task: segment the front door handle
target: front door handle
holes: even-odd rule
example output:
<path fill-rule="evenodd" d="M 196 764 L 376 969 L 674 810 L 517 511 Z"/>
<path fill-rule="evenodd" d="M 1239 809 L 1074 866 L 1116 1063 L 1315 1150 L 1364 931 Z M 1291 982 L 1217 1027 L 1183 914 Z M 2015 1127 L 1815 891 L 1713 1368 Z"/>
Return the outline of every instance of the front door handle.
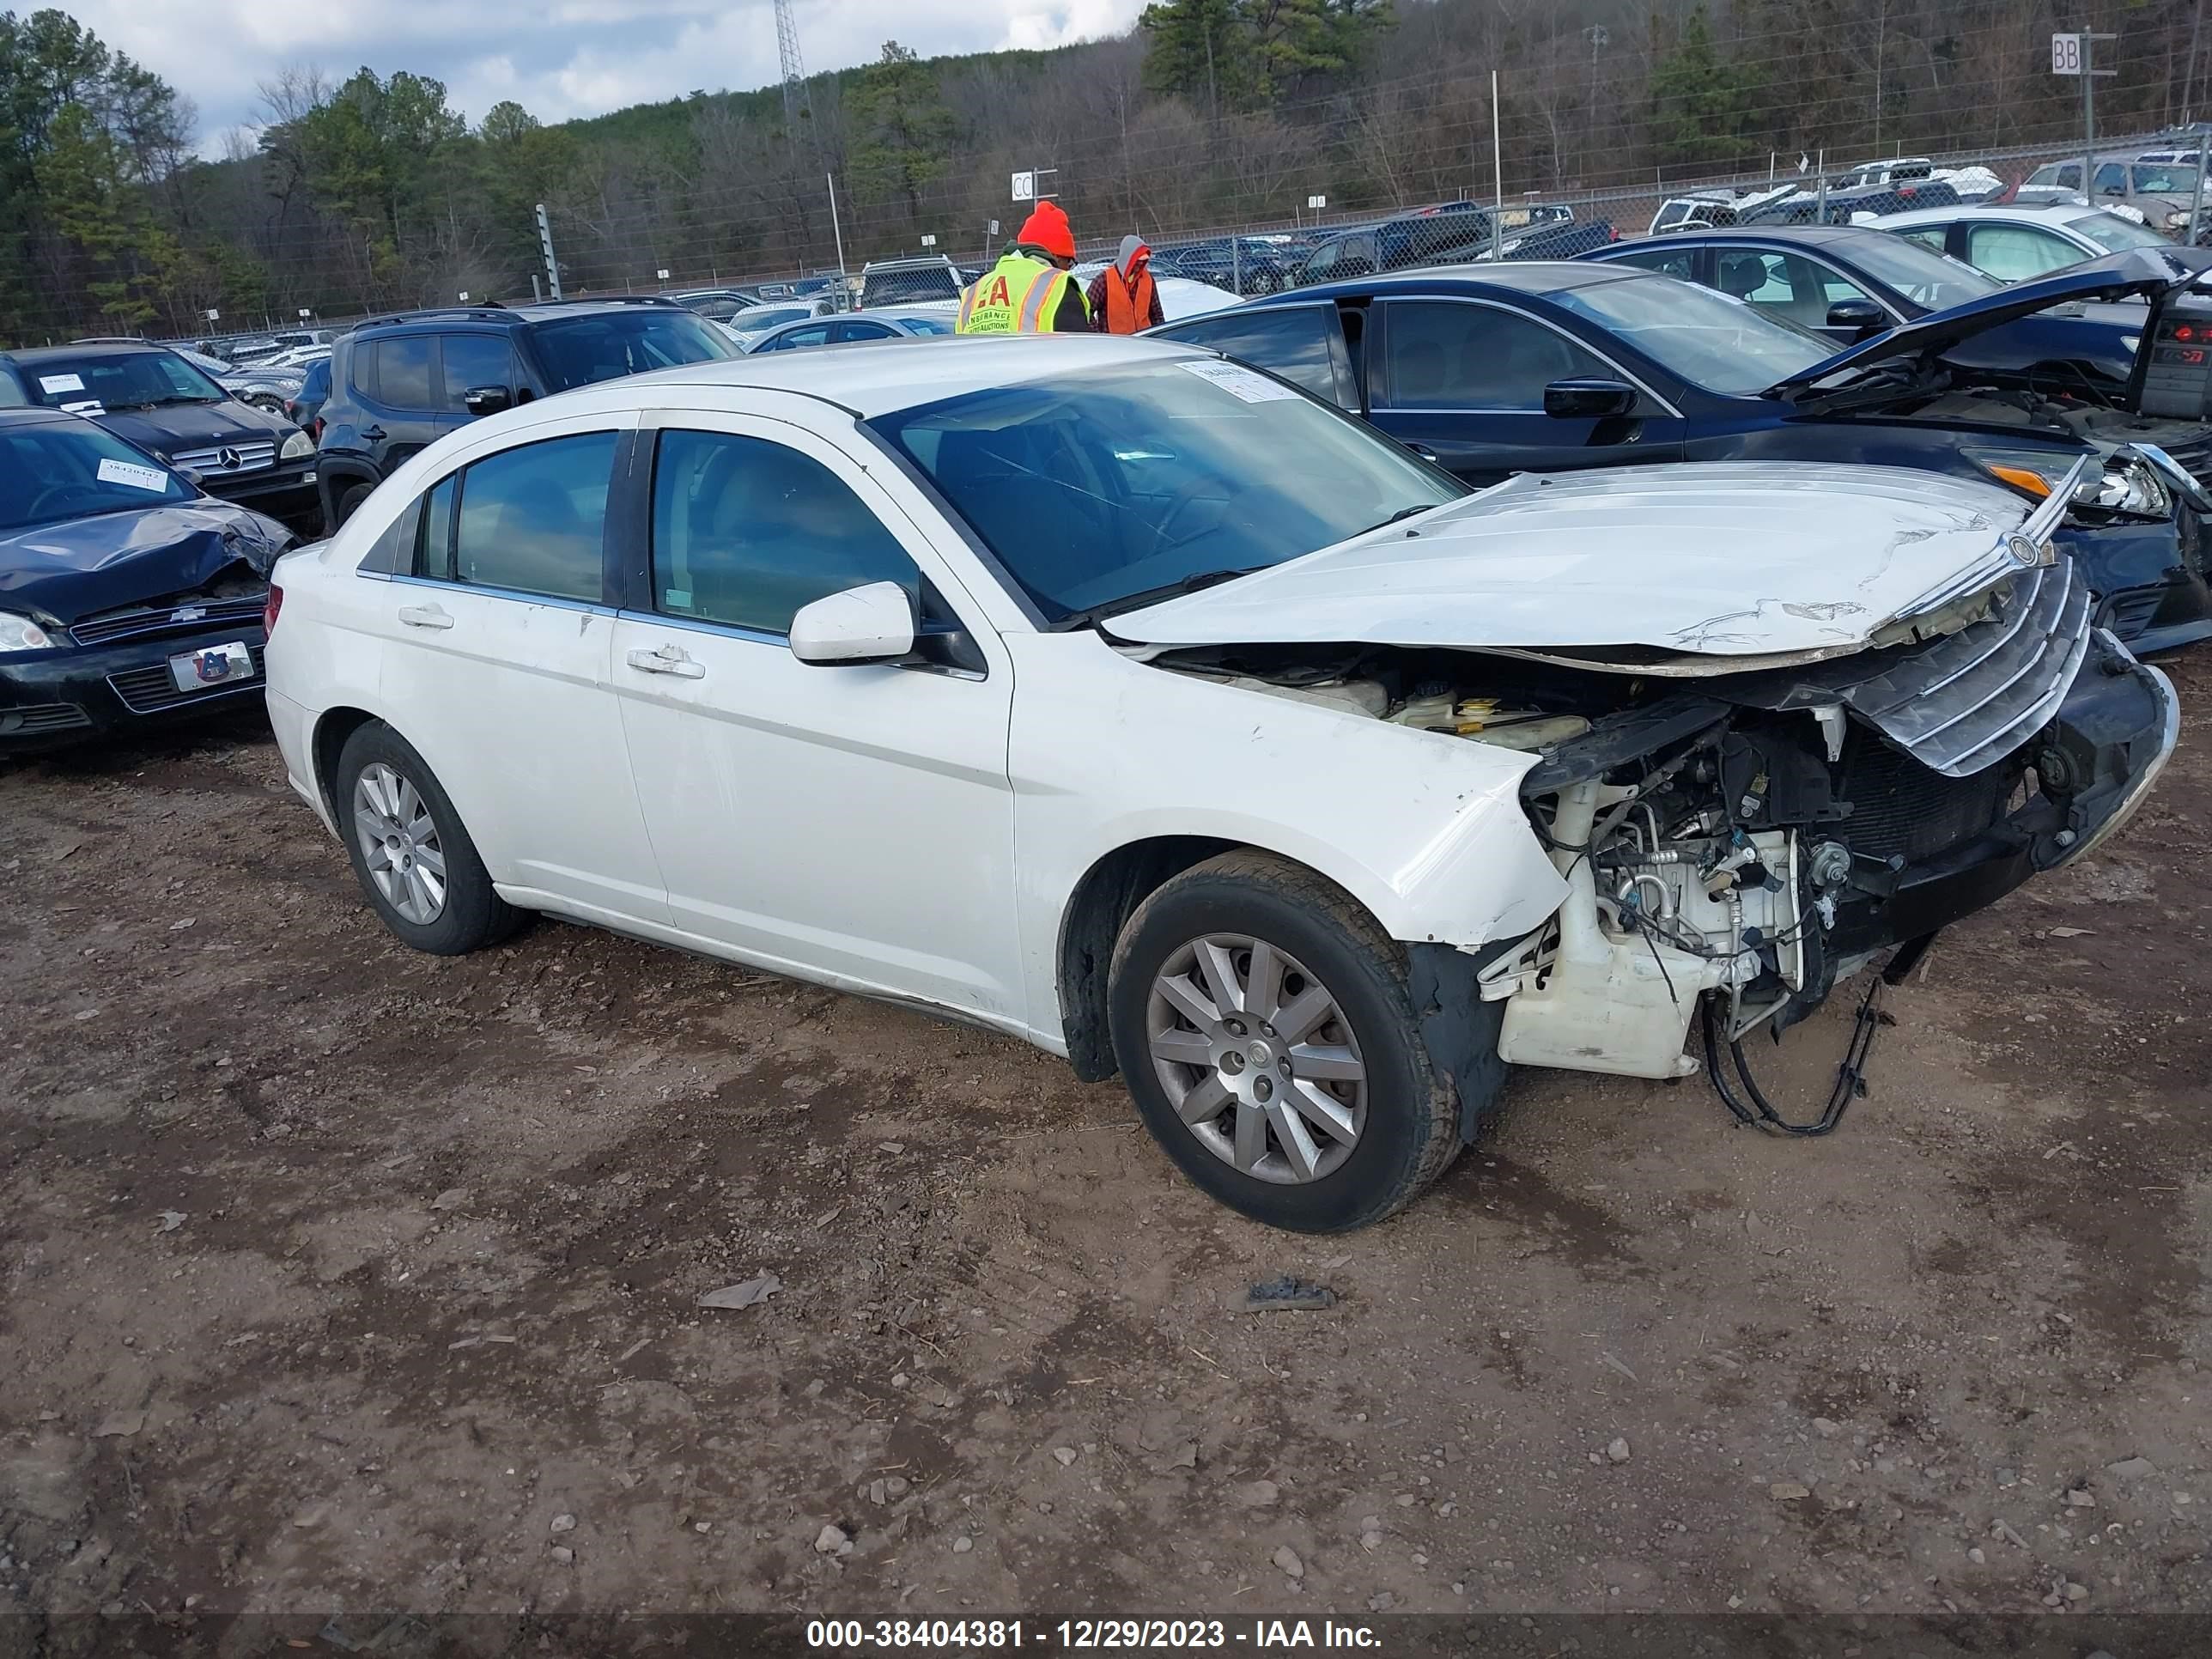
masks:
<path fill-rule="evenodd" d="M 1431 447 L 1415 441 L 1406 441 L 1405 447 L 1418 457 L 1431 463 L 1438 462 L 1438 455 Z"/>
<path fill-rule="evenodd" d="M 455 624 L 453 617 L 436 605 L 404 605 L 398 611 L 398 620 L 404 625 L 429 629 L 449 629 Z"/>
<path fill-rule="evenodd" d="M 373 441 L 381 441 L 386 438 L 386 434 L 384 429 L 378 426 L 371 426 L 362 429 L 359 434 L 362 438 Z"/>
<path fill-rule="evenodd" d="M 632 650 L 627 653 L 627 661 L 631 667 L 641 672 L 690 679 L 702 679 L 706 673 L 705 665 L 691 659 L 678 646 L 670 643 L 653 651 Z"/>

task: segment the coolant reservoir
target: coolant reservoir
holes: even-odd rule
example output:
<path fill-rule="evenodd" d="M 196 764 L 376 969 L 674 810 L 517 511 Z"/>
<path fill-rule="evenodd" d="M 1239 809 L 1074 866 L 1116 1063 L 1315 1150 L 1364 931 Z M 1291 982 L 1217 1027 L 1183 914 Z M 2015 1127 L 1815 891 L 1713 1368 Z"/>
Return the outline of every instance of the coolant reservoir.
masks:
<path fill-rule="evenodd" d="M 1462 721 L 1457 728 L 1460 735 L 1494 746 L 1522 751 L 1539 751 L 1579 736 L 1590 729 L 1590 721 L 1577 714 L 1507 719 L 1502 721 L 1478 722 Z"/>

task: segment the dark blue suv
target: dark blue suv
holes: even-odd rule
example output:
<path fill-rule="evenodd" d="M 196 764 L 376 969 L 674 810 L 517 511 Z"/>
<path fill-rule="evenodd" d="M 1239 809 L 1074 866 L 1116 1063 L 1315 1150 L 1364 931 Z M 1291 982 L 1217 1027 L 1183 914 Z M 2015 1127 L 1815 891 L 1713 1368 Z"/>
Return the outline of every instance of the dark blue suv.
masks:
<path fill-rule="evenodd" d="M 2212 456 L 2212 430 L 2198 421 L 2149 421 L 2114 408 L 2053 410 L 2031 393 L 1978 386 L 1937 361 L 1955 338 L 1940 314 L 1840 354 L 1823 337 L 1702 287 L 1620 264 L 1540 262 L 1409 272 L 1310 289 L 1162 327 L 1155 333 L 1218 349 L 1329 398 L 1477 486 L 1516 473 L 1684 460 L 1773 459 L 1889 465 L 1945 472 L 2047 498 L 2087 457 L 2094 459 L 2061 533 L 2102 599 L 2102 622 L 2147 650 L 2212 635 L 2212 590 L 2206 587 L 2204 536 L 2212 501 L 2171 450 L 2201 465 Z M 2104 291 L 2150 291 L 2189 277 L 2147 263 L 2102 278 Z M 1967 319 L 1963 330 L 2008 320 L 2000 314 Z"/>
<path fill-rule="evenodd" d="M 479 306 L 405 313 L 360 324 L 334 343 L 328 397 L 319 410 L 319 486 L 325 530 L 343 523 L 383 478 L 416 453 L 470 420 L 560 392 L 647 370 L 738 356 L 726 334 L 683 306 L 653 295 L 506 307 Z"/>

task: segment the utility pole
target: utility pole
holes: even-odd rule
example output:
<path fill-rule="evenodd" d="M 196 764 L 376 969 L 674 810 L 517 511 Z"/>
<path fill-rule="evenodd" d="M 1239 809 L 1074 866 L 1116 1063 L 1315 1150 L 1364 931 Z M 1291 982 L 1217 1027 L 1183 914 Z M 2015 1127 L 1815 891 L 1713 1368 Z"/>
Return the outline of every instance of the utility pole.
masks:
<path fill-rule="evenodd" d="M 833 235 L 835 239 L 838 270 L 842 279 L 845 274 L 845 260 L 842 242 L 842 230 L 838 216 L 835 186 L 834 173 L 824 172 L 833 224 Z"/>
<path fill-rule="evenodd" d="M 1877 29 L 1875 52 L 1875 85 L 1873 133 L 1873 152 L 1878 155 L 1881 139 L 1883 107 L 1887 0 L 1881 0 L 1877 15 Z"/>
<path fill-rule="evenodd" d="M 550 228 L 550 222 L 545 204 L 538 202 L 536 205 L 536 219 L 542 255 L 551 298 L 558 301 L 563 298 L 562 283 Z"/>
<path fill-rule="evenodd" d="M 2115 76 L 2118 70 L 2099 70 L 2094 67 L 2094 44 L 2098 41 L 2111 41 L 2119 38 L 2116 33 L 2091 32 L 2086 26 L 2080 33 L 2081 53 L 2081 76 L 2083 98 L 2084 137 L 2082 191 L 2086 202 L 2094 206 L 2096 200 L 2094 191 L 2094 83 L 2098 76 Z"/>

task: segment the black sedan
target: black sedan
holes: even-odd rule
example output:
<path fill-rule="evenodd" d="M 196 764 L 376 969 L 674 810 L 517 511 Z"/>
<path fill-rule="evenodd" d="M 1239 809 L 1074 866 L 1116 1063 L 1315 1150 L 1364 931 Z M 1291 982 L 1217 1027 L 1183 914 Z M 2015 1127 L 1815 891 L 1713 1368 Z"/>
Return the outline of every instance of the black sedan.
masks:
<path fill-rule="evenodd" d="M 2026 395 L 1974 385 L 1912 358 L 1913 330 L 1897 336 L 1899 356 L 1828 369 L 1874 347 L 1837 355 L 1821 337 L 1703 288 L 1630 267 L 1577 261 L 1422 271 L 1310 289 L 1155 330 L 1263 368 L 1339 404 L 1477 485 L 1515 473 L 1680 460 L 1759 459 L 1905 466 L 2001 483 L 2039 499 L 2062 487 L 2080 461 L 2090 464 L 2061 537 L 2082 561 L 2108 626 L 2148 651 L 2212 635 L 2204 544 L 2212 501 L 2166 453 L 2203 453 L 2212 434 L 2198 423 L 2145 421 L 2118 410 L 2084 410 L 2057 422 Z"/>
<path fill-rule="evenodd" d="M 1840 347 L 1929 315 L 1984 301 L 2007 304 L 2015 289 L 1964 263 L 1883 230 L 1854 226 L 1790 228 L 1740 224 L 1731 228 L 1694 231 L 1596 250 L 1579 257 L 1654 270 L 1724 292 L 1771 316 L 1822 334 Z M 2052 391 L 2109 398 L 2124 392 L 2137 354 L 2144 317 L 2141 307 L 2096 306 L 2070 315 L 2042 311 L 1980 331 L 1946 356 L 1960 367 Z"/>
<path fill-rule="evenodd" d="M 269 568 L 294 539 L 279 524 L 243 507 L 210 497 L 173 470 L 79 415 L 36 409 L 0 410 L 0 753 L 21 752 L 257 702 L 263 692 L 261 662 Z"/>

